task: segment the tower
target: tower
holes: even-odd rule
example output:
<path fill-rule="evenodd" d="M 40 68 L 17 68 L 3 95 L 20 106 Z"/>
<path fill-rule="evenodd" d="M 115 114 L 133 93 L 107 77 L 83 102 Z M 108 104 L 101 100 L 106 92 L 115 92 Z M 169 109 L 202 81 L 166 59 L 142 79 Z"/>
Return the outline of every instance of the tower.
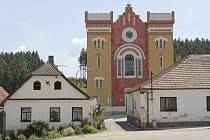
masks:
<path fill-rule="evenodd" d="M 78 57 L 80 72 L 80 78 L 86 78 L 87 64 L 87 52 L 83 47 L 82 50 L 81 50 L 79 58 Z"/>
<path fill-rule="evenodd" d="M 167 13 L 153 13 L 147 12 L 148 33 L 148 38 L 149 58 L 149 71 L 152 71 L 154 75 L 155 74 L 159 74 L 158 73 L 174 63 L 174 59 L 173 40 L 173 25 L 175 21 L 175 12 Z"/>
<path fill-rule="evenodd" d="M 97 96 L 99 97 L 101 102 L 104 106 L 108 106 L 111 105 L 111 73 L 111 25 L 113 21 L 113 12 L 107 13 L 91 13 L 85 12 L 85 18 L 87 33 L 87 65 L 88 70 L 87 74 L 88 76 L 87 91 L 89 95 L 93 96 Z"/>
<path fill-rule="evenodd" d="M 151 70 L 155 75 L 174 63 L 173 50 L 173 25 L 175 20 L 174 16 L 174 12 L 170 13 L 147 13 L 147 22 L 143 21 L 134 11 L 132 5 L 127 4 L 123 13 L 118 17 L 116 21 L 113 21 L 113 12 L 107 13 L 91 13 L 85 12 L 85 18 L 87 33 L 87 56 L 88 78 L 87 91 L 90 96 L 98 96 L 104 106 L 108 106 L 113 111 L 125 111 L 125 105 L 127 102 L 124 95 L 124 89 L 134 87 L 144 82 L 149 79 Z"/>

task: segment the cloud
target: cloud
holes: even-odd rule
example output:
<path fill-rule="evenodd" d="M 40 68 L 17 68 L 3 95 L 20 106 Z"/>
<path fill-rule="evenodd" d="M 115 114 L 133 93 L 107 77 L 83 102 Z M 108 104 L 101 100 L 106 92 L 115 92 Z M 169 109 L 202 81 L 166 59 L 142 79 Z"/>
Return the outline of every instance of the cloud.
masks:
<path fill-rule="evenodd" d="M 27 47 L 28 46 L 22 45 L 18 47 L 17 50 L 19 52 L 25 52 L 29 50 Z"/>
<path fill-rule="evenodd" d="M 86 46 L 87 38 L 86 37 L 84 38 L 76 38 L 76 37 L 72 39 L 72 44 L 76 45 L 85 46 Z"/>

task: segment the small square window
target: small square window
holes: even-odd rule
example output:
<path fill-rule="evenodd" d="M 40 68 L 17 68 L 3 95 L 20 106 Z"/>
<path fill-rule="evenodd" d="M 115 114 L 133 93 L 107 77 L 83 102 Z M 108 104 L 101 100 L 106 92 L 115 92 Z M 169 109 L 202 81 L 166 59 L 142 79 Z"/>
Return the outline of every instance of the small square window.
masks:
<path fill-rule="evenodd" d="M 56 81 L 54 84 L 54 90 L 61 90 L 61 82 L 60 81 Z"/>
<path fill-rule="evenodd" d="M 41 90 L 41 82 L 37 81 L 36 80 L 33 84 L 33 90 Z"/>

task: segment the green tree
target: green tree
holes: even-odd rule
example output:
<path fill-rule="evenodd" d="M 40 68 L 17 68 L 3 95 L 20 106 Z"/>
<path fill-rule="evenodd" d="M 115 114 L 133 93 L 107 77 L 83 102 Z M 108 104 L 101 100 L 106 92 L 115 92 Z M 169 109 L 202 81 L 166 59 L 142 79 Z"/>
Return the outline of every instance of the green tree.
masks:
<path fill-rule="evenodd" d="M 16 89 L 20 87 L 26 79 L 30 76 L 31 72 L 38 68 L 39 67 L 43 64 L 44 64 L 43 60 L 41 60 L 38 54 L 38 52 L 32 52 L 28 51 L 26 52 L 16 52 L 18 53 L 9 52 L 11 53 L 5 52 L 6 53 L 2 52 L 0 54 L 0 85 L 4 87 L 9 93 L 13 93 Z"/>

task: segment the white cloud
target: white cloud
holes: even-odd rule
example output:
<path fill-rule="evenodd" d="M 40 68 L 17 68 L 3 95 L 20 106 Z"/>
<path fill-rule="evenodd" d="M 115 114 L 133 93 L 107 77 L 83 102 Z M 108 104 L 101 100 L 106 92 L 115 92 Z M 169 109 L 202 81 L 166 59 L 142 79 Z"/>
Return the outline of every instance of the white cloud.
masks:
<path fill-rule="evenodd" d="M 77 45 L 86 46 L 87 38 L 86 37 L 84 38 L 76 38 L 76 37 L 72 39 L 72 44 Z"/>
<path fill-rule="evenodd" d="M 18 47 L 17 50 L 19 52 L 25 52 L 29 50 L 27 47 L 28 46 L 22 45 Z"/>

